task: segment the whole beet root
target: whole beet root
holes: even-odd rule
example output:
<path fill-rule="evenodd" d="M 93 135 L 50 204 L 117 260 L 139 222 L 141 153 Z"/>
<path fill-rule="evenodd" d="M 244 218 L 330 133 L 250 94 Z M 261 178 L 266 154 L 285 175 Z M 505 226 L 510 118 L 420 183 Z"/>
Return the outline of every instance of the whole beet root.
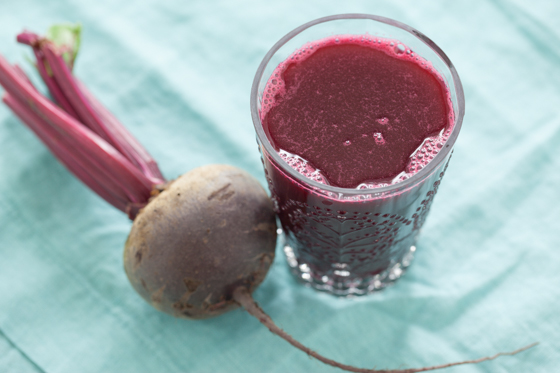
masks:
<path fill-rule="evenodd" d="M 171 183 L 140 212 L 135 219 L 124 250 L 124 267 L 131 284 L 143 298 L 157 309 L 175 316 L 199 319 L 216 316 L 240 306 L 232 298 L 233 289 L 242 286 L 251 292 L 262 282 L 273 260 L 276 241 L 276 224 L 271 202 L 265 191 L 251 175 L 235 167 L 223 165 L 209 165 L 192 170 Z"/>

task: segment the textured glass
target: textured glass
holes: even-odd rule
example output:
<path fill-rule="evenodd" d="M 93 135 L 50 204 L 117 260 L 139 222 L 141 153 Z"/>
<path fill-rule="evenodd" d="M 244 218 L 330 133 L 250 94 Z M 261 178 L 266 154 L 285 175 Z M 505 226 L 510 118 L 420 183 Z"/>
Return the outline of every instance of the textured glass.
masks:
<path fill-rule="evenodd" d="M 292 273 L 301 281 L 317 289 L 340 295 L 363 295 L 382 288 L 399 278 L 410 263 L 416 249 L 415 244 L 449 161 L 454 143 L 460 130 L 464 111 L 464 98 L 461 83 L 455 70 L 448 58 L 434 43 L 417 31 L 405 25 L 386 18 L 359 14 L 350 14 L 322 18 L 299 27 L 280 40 L 265 57 L 256 74 L 251 95 L 251 109 L 268 184 L 284 233 L 284 251 Z M 428 165 L 408 179 L 393 185 L 372 189 L 347 189 L 324 185 L 306 178 L 288 165 L 277 153 L 264 133 L 259 114 L 264 88 L 276 66 L 305 43 L 338 34 L 366 35 L 397 40 L 431 63 L 444 79 L 450 91 L 455 121 L 452 132 L 443 148 Z"/>

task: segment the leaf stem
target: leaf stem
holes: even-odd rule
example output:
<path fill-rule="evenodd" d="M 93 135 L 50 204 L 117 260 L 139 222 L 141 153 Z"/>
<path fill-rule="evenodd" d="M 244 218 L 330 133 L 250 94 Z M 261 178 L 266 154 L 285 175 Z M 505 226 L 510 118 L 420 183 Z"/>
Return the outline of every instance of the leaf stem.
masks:
<path fill-rule="evenodd" d="M 100 196 L 119 210 L 125 211 L 127 205 L 126 196 L 121 195 L 117 195 L 111 191 L 117 189 L 114 185 L 110 185 L 110 181 L 104 178 L 97 168 L 93 168 L 91 164 L 87 164 L 87 160 L 78 157 L 73 153 L 73 149 L 69 144 L 65 143 L 50 131 L 50 126 L 44 122 L 44 120 L 11 95 L 5 93 L 3 100 L 6 104 L 45 144 L 58 160 L 66 166 L 71 172 Z M 103 180 L 99 183 L 97 180 Z"/>
<path fill-rule="evenodd" d="M 96 175 L 97 184 L 105 185 L 112 195 L 124 197 L 126 203 L 145 204 L 149 200 L 151 191 L 155 184 L 118 151 L 104 140 L 61 109 L 54 105 L 34 88 L 27 79 L 22 78 L 22 72 L 9 65 L 4 58 L 0 55 L 0 82 L 8 93 L 8 102 L 17 108 L 21 115 L 23 108 L 28 111 L 27 122 L 32 122 L 44 128 L 47 136 L 58 139 L 60 143 L 66 144 L 67 151 L 60 160 L 70 169 L 77 170 L 77 168 L 72 166 L 72 157 L 79 158 L 86 172 Z M 85 182 L 86 178 L 82 177 L 85 183 L 97 192 L 99 188 L 90 182 Z M 115 201 L 107 197 L 106 193 L 101 196 L 114 205 Z M 128 210 L 119 203 L 119 209 L 126 212 Z M 39 117 L 41 121 L 36 120 L 32 113 Z M 17 101 L 11 100 L 9 96 L 13 97 Z"/>
<path fill-rule="evenodd" d="M 42 77 L 54 98 L 60 104 L 62 108 L 104 139 L 125 157 L 147 177 L 154 185 L 166 183 L 155 161 L 143 147 L 109 111 L 93 96 L 79 80 L 72 75 L 71 69 L 63 57 L 63 48 L 58 47 L 52 42 L 33 33 L 25 31 L 18 36 L 18 41 L 33 47 L 37 59 L 37 66 Z M 45 66 L 49 67 L 51 74 L 46 70 Z"/>

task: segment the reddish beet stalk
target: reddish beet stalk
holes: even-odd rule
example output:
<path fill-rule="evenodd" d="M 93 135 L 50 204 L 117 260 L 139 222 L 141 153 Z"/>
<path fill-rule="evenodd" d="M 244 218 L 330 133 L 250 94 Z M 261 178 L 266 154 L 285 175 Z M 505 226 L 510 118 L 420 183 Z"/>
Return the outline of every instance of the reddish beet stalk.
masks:
<path fill-rule="evenodd" d="M 53 104 L 33 87 L 21 69 L 10 66 L 6 60 L 0 56 L 0 83 L 7 91 L 3 99 L 14 111 L 46 144 L 56 157 L 75 175 L 109 203 L 128 214 L 132 220 L 136 214 L 148 201 L 153 190 L 166 182 L 158 168 L 156 163 L 147 152 L 129 133 L 71 74 L 68 67 L 60 55 L 56 55 L 57 48 L 52 42 L 25 31 L 18 39 L 26 43 L 31 43 L 37 56 L 50 55 L 49 61 L 37 59 L 38 70 L 47 74 L 47 86 L 52 89 L 51 94 L 64 102 L 64 106 L 79 102 L 82 115 L 88 118 L 91 128 L 86 127 L 80 119 L 73 117 L 75 112 L 70 105 L 70 113 Z M 47 71 L 51 71 L 53 75 L 48 75 Z M 61 79 L 66 85 L 60 84 Z M 78 90 L 79 96 L 75 95 Z"/>

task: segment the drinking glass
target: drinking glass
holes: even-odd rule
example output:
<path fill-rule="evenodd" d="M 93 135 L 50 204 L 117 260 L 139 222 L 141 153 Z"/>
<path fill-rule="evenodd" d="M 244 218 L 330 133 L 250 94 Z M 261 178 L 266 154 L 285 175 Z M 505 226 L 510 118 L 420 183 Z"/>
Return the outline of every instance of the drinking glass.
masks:
<path fill-rule="evenodd" d="M 345 14 L 321 18 L 302 25 L 279 40 L 265 56 L 256 73 L 251 92 L 251 112 L 267 181 L 276 212 L 281 223 L 283 232 L 283 248 L 291 271 L 298 280 L 314 288 L 340 296 L 363 295 L 383 288 L 400 278 L 413 259 L 419 233 L 425 221 L 448 165 L 454 144 L 460 131 L 465 108 L 462 86 L 454 66 L 440 48 L 420 32 L 398 21 L 378 16 L 362 14 Z M 443 147 L 428 164 L 410 178 L 392 185 L 370 189 L 350 189 L 321 184 L 300 174 L 283 160 L 274 148 L 263 129 L 260 113 L 265 87 L 276 67 L 304 45 L 333 35 L 353 35 L 373 39 L 394 40 L 428 61 L 443 78 L 450 92 L 454 121 L 452 130 Z"/>

